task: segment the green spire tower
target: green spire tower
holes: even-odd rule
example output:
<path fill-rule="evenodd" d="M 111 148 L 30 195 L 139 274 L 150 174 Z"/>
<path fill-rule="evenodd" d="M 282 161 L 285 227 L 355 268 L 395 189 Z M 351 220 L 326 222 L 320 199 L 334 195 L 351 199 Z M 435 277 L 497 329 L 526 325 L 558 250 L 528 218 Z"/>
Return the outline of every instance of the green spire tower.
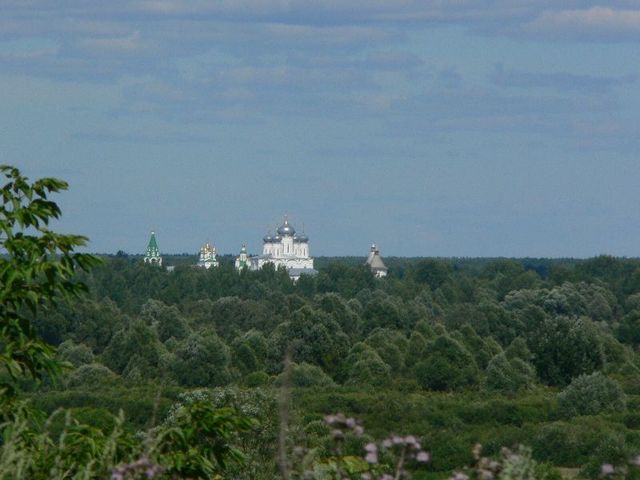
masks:
<path fill-rule="evenodd" d="M 155 232 L 152 231 L 148 244 L 145 257 L 144 258 L 144 262 L 154 265 L 162 265 L 162 257 L 161 257 L 155 236 Z"/>

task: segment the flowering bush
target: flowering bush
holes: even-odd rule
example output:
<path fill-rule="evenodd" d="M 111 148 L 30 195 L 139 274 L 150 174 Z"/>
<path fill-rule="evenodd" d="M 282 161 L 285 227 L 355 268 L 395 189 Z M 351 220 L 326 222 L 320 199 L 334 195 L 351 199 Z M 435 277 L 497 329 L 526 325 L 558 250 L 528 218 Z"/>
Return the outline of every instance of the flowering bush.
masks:
<path fill-rule="evenodd" d="M 530 448 L 523 446 L 519 446 L 514 450 L 506 448 L 501 449 L 500 456 L 496 459 L 482 456 L 482 446 L 477 443 L 472 452 L 476 463 L 471 467 L 455 472 L 450 476 L 448 480 L 491 480 L 495 479 L 500 480 L 561 480 L 561 476 L 557 471 L 543 464 L 538 464 L 532 457 Z"/>
<path fill-rule="evenodd" d="M 396 480 L 410 478 L 408 467 L 428 463 L 431 457 L 429 453 L 424 450 L 419 439 L 411 435 L 406 436 L 392 435 L 381 441 L 365 441 L 360 455 L 350 455 L 345 452 L 345 443 L 351 435 L 360 438 L 366 438 L 365 431 L 360 421 L 354 418 L 339 413 L 325 416 L 325 425 L 329 428 L 333 446 L 332 450 L 328 456 L 319 456 L 313 451 L 307 451 L 299 446 L 294 449 L 294 454 L 300 459 L 299 464 L 294 466 L 291 473 L 292 478 L 310 480 L 349 479 L 372 480 Z"/>

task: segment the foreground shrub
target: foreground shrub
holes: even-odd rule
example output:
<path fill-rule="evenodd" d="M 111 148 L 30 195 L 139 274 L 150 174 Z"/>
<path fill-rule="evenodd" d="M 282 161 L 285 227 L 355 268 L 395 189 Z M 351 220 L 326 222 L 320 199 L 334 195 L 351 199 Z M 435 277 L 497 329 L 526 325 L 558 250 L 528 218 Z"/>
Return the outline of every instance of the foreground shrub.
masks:
<path fill-rule="evenodd" d="M 120 461 L 131 457 L 135 449 L 135 441 L 123 428 L 123 418 L 119 418 L 112 429 L 106 433 L 97 428 L 82 424 L 75 420 L 69 410 L 60 410 L 53 413 L 41 427 L 38 421 L 42 413 L 33 410 L 27 404 L 12 405 L 8 421 L 0 426 L 3 442 L 0 452 L 0 478 L 16 480 L 31 479 L 84 478 L 107 478 L 111 468 Z M 58 423 L 62 416 L 62 428 L 54 432 L 52 427 Z"/>
<path fill-rule="evenodd" d="M 637 467 L 637 459 L 633 461 L 629 465 L 629 459 L 633 458 L 634 451 L 628 446 L 623 435 L 617 433 L 603 436 L 595 452 L 583 466 L 580 470 L 580 477 L 593 480 L 605 478 L 614 479 L 635 480 L 640 478 L 640 472 Z"/>
<path fill-rule="evenodd" d="M 160 465 L 167 470 L 170 478 L 214 478 L 228 468 L 230 464 L 244 461 L 244 456 L 240 450 L 233 445 L 237 438 L 238 433 L 249 430 L 254 424 L 249 418 L 238 416 L 231 408 L 216 409 L 214 405 L 207 401 L 196 401 L 174 412 L 171 422 L 160 429 L 154 443 L 154 449 Z"/>
<path fill-rule="evenodd" d="M 473 455 L 476 462 L 473 466 L 454 473 L 451 478 L 456 480 L 481 479 L 520 480 L 561 480 L 561 476 L 557 470 L 548 465 L 537 463 L 532 457 L 532 452 L 530 448 L 522 445 L 518 446 L 513 450 L 506 448 L 502 448 L 498 458 L 493 458 L 481 456 L 481 445 L 477 444 L 473 449 Z"/>
<path fill-rule="evenodd" d="M 599 371 L 589 375 L 582 375 L 574 379 L 558 396 L 559 407 L 561 414 L 567 417 L 571 417 L 581 415 L 595 415 L 605 412 L 617 412 L 624 411 L 626 407 L 626 400 L 625 395 L 620 385 L 612 379 L 608 378 Z"/>
<path fill-rule="evenodd" d="M 25 404 L 12 405 L 10 411 L 1 412 L 8 420 L 0 425 L 3 442 L 0 448 L 0 478 L 9 480 L 82 479 L 114 479 L 155 478 L 159 480 L 182 478 L 199 479 L 219 478 L 235 464 L 243 462 L 245 456 L 237 447 L 238 435 L 249 430 L 255 425 L 253 421 L 229 408 L 218 409 L 209 401 L 195 401 L 173 412 L 171 421 L 135 437 L 123 428 L 123 417 L 114 420 L 113 425 L 104 431 L 77 421 L 69 410 L 57 410 L 43 423 L 34 420 L 42 416 Z M 60 416 L 63 420 L 61 428 L 57 428 Z"/>
<path fill-rule="evenodd" d="M 249 417 L 257 421 L 250 430 L 237 432 L 232 444 L 237 445 L 242 445 L 244 460 L 240 463 L 234 463 L 228 466 L 225 472 L 227 477 L 236 480 L 272 480 L 274 476 L 277 436 L 279 421 L 277 410 L 276 400 L 271 391 L 259 388 L 243 389 L 232 387 L 223 387 L 211 389 L 198 389 L 179 394 L 176 402 L 171 408 L 164 423 L 175 426 L 179 417 L 195 403 L 202 402 L 210 402 L 216 409 L 231 408 L 242 416 Z"/>

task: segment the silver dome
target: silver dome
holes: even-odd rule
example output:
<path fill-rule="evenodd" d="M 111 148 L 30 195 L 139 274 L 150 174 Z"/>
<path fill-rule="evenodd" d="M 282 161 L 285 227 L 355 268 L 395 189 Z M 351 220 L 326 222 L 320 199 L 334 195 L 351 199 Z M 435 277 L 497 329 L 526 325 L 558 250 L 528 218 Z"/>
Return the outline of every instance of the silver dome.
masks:
<path fill-rule="evenodd" d="M 277 233 L 282 236 L 291 236 L 295 235 L 295 229 L 288 223 L 288 219 L 285 218 L 284 223 L 278 228 Z"/>

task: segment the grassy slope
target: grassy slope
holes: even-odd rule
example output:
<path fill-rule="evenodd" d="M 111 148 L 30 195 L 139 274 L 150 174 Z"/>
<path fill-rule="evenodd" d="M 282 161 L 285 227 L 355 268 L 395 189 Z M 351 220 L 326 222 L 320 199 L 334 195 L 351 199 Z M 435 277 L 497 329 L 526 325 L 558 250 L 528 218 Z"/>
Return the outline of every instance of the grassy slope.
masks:
<path fill-rule="evenodd" d="M 533 447 L 535 458 L 564 467 L 575 467 L 584 463 L 598 450 L 601 440 L 611 435 L 623 435 L 627 444 L 636 447 L 640 452 L 640 416 L 637 412 L 640 404 L 640 395 L 629 395 L 629 413 L 565 419 L 559 417 L 555 398 L 556 392 L 550 389 L 540 388 L 511 398 L 479 392 L 445 393 L 400 391 L 389 389 L 360 389 L 344 387 L 333 387 L 320 389 L 295 389 L 291 392 L 294 417 L 301 427 L 330 413 L 342 412 L 362 419 L 367 433 L 374 438 L 381 439 L 392 433 L 417 435 L 423 438 L 423 443 L 432 453 L 431 472 L 446 472 L 471 462 L 470 450 L 475 443 L 482 443 L 485 454 L 496 454 L 501 447 L 522 443 Z M 126 387 L 116 385 L 95 390 L 75 390 L 42 392 L 32 397 L 36 405 L 50 411 L 61 406 L 76 408 L 83 421 L 108 427 L 107 412 L 116 413 L 122 408 L 133 431 L 150 425 L 155 415 L 156 422 L 162 418 L 181 389 L 173 387 L 143 386 Z"/>

